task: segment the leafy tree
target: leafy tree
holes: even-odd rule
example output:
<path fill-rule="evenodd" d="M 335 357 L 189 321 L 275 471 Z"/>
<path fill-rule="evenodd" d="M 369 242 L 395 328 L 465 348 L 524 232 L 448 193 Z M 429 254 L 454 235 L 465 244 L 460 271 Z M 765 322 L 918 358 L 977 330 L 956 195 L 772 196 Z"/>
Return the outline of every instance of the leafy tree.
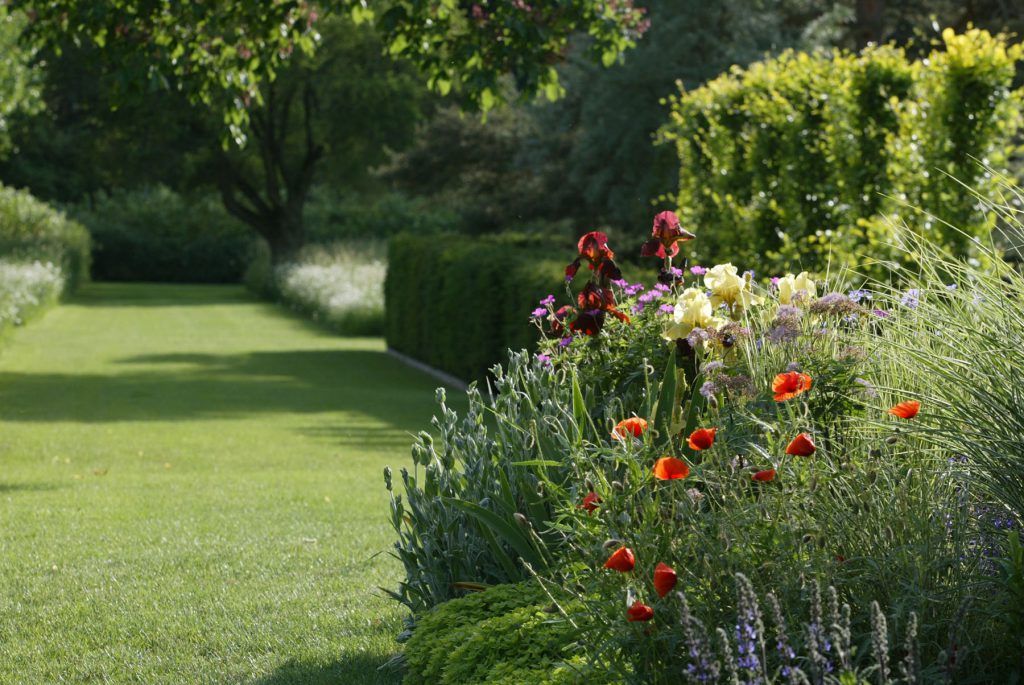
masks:
<path fill-rule="evenodd" d="M 510 91 L 498 87 L 503 74 L 510 73 L 524 98 L 542 91 L 552 98 L 561 94 L 553 64 L 563 56 L 570 35 L 583 30 L 592 37 L 592 51 L 610 63 L 647 27 L 642 13 L 627 0 L 559 0 L 534 7 L 524 2 L 393 0 L 376 13 L 362 0 L 336 0 L 315 6 L 303 0 L 239 0 L 228 3 L 179 3 L 172 8 L 157 0 L 112 0 L 101 4 L 80 0 L 10 0 L 10 6 L 25 10 L 29 18 L 25 37 L 57 50 L 71 35 L 78 45 L 94 48 L 106 73 L 114 79 L 116 103 L 157 87 L 177 90 L 225 121 L 231 140 L 242 147 L 251 132 L 262 168 L 262 192 L 238 170 L 235 153 L 227 150 L 220 160 L 229 180 L 220 182 L 227 206 L 267 238 L 279 259 L 303 242 L 301 212 L 317 164 L 324 156 L 324 146 L 315 139 L 316 92 L 308 79 L 301 85 L 274 82 L 294 61 L 316 73 L 317 47 L 323 42 L 319 30 L 327 17 L 345 15 L 362 22 L 376 18 L 390 53 L 403 55 L 422 70 L 435 91 L 459 93 L 464 102 L 486 110 L 508 97 Z M 300 118 L 304 153 L 287 161 L 281 151 L 294 137 L 290 123 Z"/>
<path fill-rule="evenodd" d="M 42 103 L 37 81 L 38 77 L 31 64 L 34 57 L 34 50 L 19 45 L 19 39 L 24 23 L 24 17 L 10 11 L 0 3 L 0 156 L 9 150 L 10 141 L 8 131 L 10 117 L 19 112 L 31 112 L 39 110 Z"/>

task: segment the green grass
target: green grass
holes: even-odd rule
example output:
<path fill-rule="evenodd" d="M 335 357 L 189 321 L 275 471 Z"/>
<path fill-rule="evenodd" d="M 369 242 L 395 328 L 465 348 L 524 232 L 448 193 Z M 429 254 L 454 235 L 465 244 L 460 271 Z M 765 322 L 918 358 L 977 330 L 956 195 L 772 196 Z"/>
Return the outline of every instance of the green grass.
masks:
<path fill-rule="evenodd" d="M 0 356 L 0 683 L 388 683 L 399 678 L 375 670 L 398 649 L 392 637 L 401 629 L 402 611 L 376 589 L 397 583 L 401 566 L 386 553 L 392 540 L 381 469 L 409 463 L 409 433 L 426 427 L 432 412 L 434 382 L 386 357 L 381 340 L 337 338 L 269 305 L 256 303 L 234 286 L 91 285 L 70 302 L 10 337 Z"/>

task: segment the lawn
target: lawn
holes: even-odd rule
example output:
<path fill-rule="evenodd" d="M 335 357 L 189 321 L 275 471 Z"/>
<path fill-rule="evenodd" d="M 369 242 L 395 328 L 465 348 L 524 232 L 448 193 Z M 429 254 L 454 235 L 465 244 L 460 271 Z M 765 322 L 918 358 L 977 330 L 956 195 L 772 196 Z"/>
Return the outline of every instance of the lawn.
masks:
<path fill-rule="evenodd" d="M 9 337 L 0 356 L 0 683 L 387 683 L 399 678 L 375 670 L 396 651 L 394 636 L 401 628 L 401 611 L 376 588 L 396 584 L 401 567 L 387 553 L 391 538 L 381 469 L 408 463 L 409 433 L 427 427 L 433 408 L 433 381 L 387 357 L 380 339 L 341 339 L 271 306 L 254 302 L 237 286 L 91 285 L 72 301 Z"/>

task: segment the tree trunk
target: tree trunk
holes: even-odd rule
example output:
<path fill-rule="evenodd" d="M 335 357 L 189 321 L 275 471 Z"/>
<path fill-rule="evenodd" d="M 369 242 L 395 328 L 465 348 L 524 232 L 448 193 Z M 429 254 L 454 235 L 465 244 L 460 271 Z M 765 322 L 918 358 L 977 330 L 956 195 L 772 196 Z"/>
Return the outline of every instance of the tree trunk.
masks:
<path fill-rule="evenodd" d="M 884 0 L 856 0 L 856 15 L 854 33 L 858 48 L 863 47 L 870 43 L 880 44 L 884 37 L 884 28 L 883 17 L 885 5 Z"/>
<path fill-rule="evenodd" d="M 258 184 L 247 179 L 238 160 L 222 152 L 222 171 L 219 175 L 220 191 L 225 208 L 233 215 L 253 228 L 269 244 L 273 264 L 280 264 L 292 257 L 306 242 L 303 212 L 313 181 L 315 169 L 324 152 L 323 146 L 316 141 L 313 120 L 317 101 L 311 82 L 301 84 L 293 81 L 278 93 L 273 83 L 269 84 L 264 106 L 251 114 L 252 136 L 262 169 L 262 183 Z M 303 92 L 297 103 L 302 111 L 303 133 L 305 140 L 304 150 L 297 160 L 287 160 L 286 143 L 291 113 L 300 87 Z"/>

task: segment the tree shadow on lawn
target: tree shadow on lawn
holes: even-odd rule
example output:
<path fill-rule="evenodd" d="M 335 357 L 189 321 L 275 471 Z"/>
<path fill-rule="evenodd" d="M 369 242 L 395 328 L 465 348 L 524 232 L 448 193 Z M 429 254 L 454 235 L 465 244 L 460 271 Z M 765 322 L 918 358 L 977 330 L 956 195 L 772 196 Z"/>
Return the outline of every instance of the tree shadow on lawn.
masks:
<path fill-rule="evenodd" d="M 0 372 L 0 402 L 6 418 L 13 421 L 95 423 L 137 421 L 185 421 L 247 417 L 259 420 L 274 414 L 315 414 L 342 413 L 370 418 L 340 417 L 336 430 L 315 426 L 304 429 L 314 436 L 368 444 L 367 437 L 384 438 L 387 432 L 380 424 L 392 428 L 392 439 L 405 445 L 412 443 L 404 432 L 426 428 L 436 407 L 432 400 L 436 381 L 405 366 L 383 352 L 359 350 L 325 350 L 315 349 L 220 355 L 195 353 L 139 356 L 119 360 L 126 371 L 112 374 L 63 374 Z"/>
<path fill-rule="evenodd" d="M 340 660 L 331 664 L 305 663 L 293 661 L 286 662 L 273 673 L 263 679 L 256 681 L 257 685 L 399 685 L 402 679 L 400 671 L 390 667 L 378 671 L 387 659 L 363 654 L 347 655 Z"/>

